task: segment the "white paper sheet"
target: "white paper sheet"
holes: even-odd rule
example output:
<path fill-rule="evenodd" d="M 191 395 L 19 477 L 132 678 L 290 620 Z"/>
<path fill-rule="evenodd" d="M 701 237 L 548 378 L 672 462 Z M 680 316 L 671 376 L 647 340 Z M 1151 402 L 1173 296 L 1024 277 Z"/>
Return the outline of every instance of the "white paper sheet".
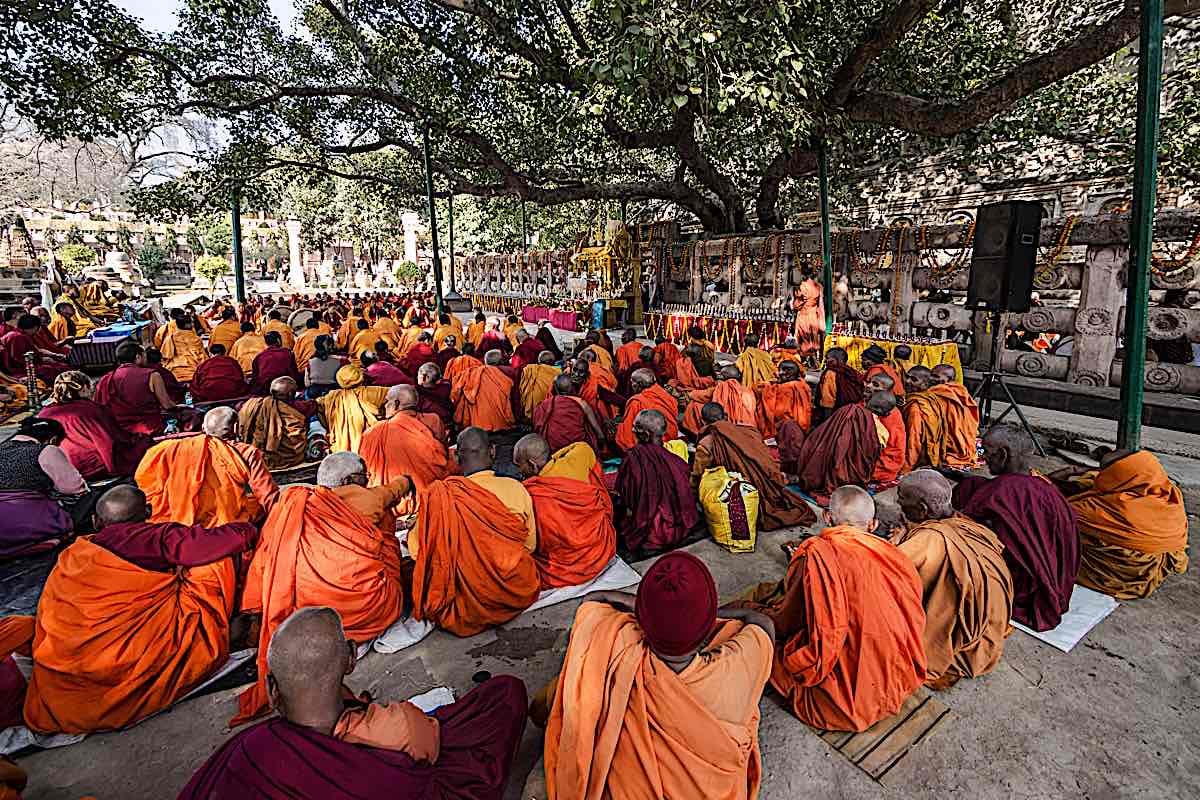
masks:
<path fill-rule="evenodd" d="M 542 591 L 537 599 L 523 614 L 579 597 L 592 591 L 621 589 L 640 582 L 641 575 L 618 556 L 614 556 L 603 572 L 590 582 L 576 586 L 555 588 Z"/>
<path fill-rule="evenodd" d="M 387 631 L 375 639 L 373 646 L 375 651 L 384 654 L 392 654 L 411 646 L 421 641 L 433 631 L 435 626 L 429 621 L 418 621 L 410 617 L 396 621 Z"/>
<path fill-rule="evenodd" d="M 1068 610 L 1057 627 L 1046 632 L 1036 632 L 1021 624 L 1013 621 L 1013 626 L 1036 638 L 1045 642 L 1064 652 L 1069 652 L 1085 637 L 1087 633 L 1116 609 L 1119 604 L 1114 598 L 1079 585 L 1074 585 Z"/>
<path fill-rule="evenodd" d="M 455 696 L 452 689 L 441 685 L 419 695 L 409 698 L 408 701 L 415 705 L 427 714 L 441 707 L 455 702 Z"/>

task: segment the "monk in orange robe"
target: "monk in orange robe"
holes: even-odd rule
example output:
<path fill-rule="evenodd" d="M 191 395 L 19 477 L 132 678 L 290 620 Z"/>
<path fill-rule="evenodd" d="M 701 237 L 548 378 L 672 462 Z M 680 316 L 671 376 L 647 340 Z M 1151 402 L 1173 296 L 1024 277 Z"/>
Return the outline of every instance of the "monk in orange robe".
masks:
<path fill-rule="evenodd" d="M 556 468 L 550 467 L 551 451 L 544 438 L 531 433 L 518 441 L 513 450 L 513 461 L 524 477 L 523 485 L 531 497 L 538 523 L 538 543 L 533 555 L 539 569 L 542 589 L 580 585 L 593 580 L 604 570 L 615 555 L 616 543 L 612 502 L 602 477 L 596 478 L 597 465 L 594 455 L 586 445 L 578 444 L 571 447 L 591 456 L 591 466 L 580 476 L 555 476 Z"/>
<path fill-rule="evenodd" d="M 228 307 L 222 311 L 221 322 L 214 327 L 209 335 L 209 348 L 218 343 L 224 348 L 226 353 L 231 352 L 233 345 L 242 335 L 241 325 L 237 320 L 237 314 L 234 308 Z"/>
<path fill-rule="evenodd" d="M 656 338 L 652 357 L 656 373 L 667 380 L 676 378 L 676 366 L 681 357 L 679 348 L 671 342 L 660 336 Z"/>
<path fill-rule="evenodd" d="M 778 586 L 760 589 L 751 607 L 760 608 L 774 621 L 778 637 L 770 682 L 804 724 L 823 730 L 862 732 L 899 709 L 902 703 L 926 680 L 926 662 L 923 639 L 926 620 L 922 602 L 922 584 L 912 562 L 893 545 L 871 534 L 876 526 L 874 500 L 859 487 L 842 487 L 834 491 L 825 518 L 830 527 L 797 545 L 785 578 Z"/>
<path fill-rule="evenodd" d="M 593 592 L 577 610 L 562 670 L 554 687 L 544 741 L 546 790 L 549 800 L 584 798 L 709 798 L 713 800 L 744 800 L 757 797 L 762 773 L 758 742 L 759 702 L 771 668 L 775 628 L 764 615 L 744 609 L 719 609 L 715 582 L 702 561 L 687 552 L 675 551 L 663 556 L 648 569 L 635 595 L 621 592 Z"/>
<path fill-rule="evenodd" d="M 958 383 L 935 383 L 931 371 L 924 367 L 918 366 L 908 369 L 905 411 L 907 445 L 906 468 L 910 470 L 923 466 L 971 469 L 977 462 L 977 443 L 979 420 L 979 409 L 964 388 Z M 953 372 L 953 367 L 945 367 Z"/>
<path fill-rule="evenodd" d="M 240 439 L 257 448 L 262 454 L 267 467 L 274 470 L 286 469 L 297 466 L 305 460 L 309 431 L 308 415 L 315 412 L 315 404 L 310 401 L 296 401 L 297 384 L 293 378 L 285 376 L 275 379 L 270 386 L 270 394 L 266 397 L 250 397 L 240 408 L 238 418 Z"/>
<path fill-rule="evenodd" d="M 886 437 L 880 435 L 881 449 L 871 477 L 871 482 L 882 487 L 888 486 L 898 478 L 904 468 L 907 452 L 905 423 L 902 415 L 896 405 L 896 398 L 888 392 L 876 392 L 867 399 L 867 406 L 875 416 L 877 425 L 882 427 Z"/>
<path fill-rule="evenodd" d="M 351 344 L 359 329 L 357 324 L 359 320 L 363 319 L 363 310 L 361 306 L 353 306 L 349 314 L 338 330 L 335 344 L 338 349 L 348 351 L 351 349 Z"/>
<path fill-rule="evenodd" d="M 862 352 L 860 358 L 863 370 L 864 378 L 868 385 L 868 391 L 890 391 L 898 398 L 903 399 L 905 392 L 900 372 L 887 361 L 887 353 L 880 346 L 872 344 Z M 871 379 L 876 376 L 884 376 L 889 379 L 892 385 L 888 387 L 882 386 L 871 389 Z"/>
<path fill-rule="evenodd" d="M 478 312 L 474 315 L 474 319 L 467 327 L 465 333 L 465 341 L 478 350 L 487 327 L 487 319 L 482 313 Z"/>
<path fill-rule="evenodd" d="M 625 329 L 622 334 L 622 343 L 615 353 L 615 366 L 618 374 L 624 373 L 639 361 L 642 345 L 637 340 L 636 332 L 632 329 Z"/>
<path fill-rule="evenodd" d="M 713 378 L 701 375 L 696 365 L 698 350 L 692 346 L 688 346 L 675 362 L 675 378 L 668 383 L 679 391 L 686 394 L 695 391 L 711 388 L 715 382 Z"/>
<path fill-rule="evenodd" d="M 356 323 L 356 332 L 351 341 L 348 352 L 352 359 L 360 359 L 363 353 L 374 354 L 376 350 L 376 344 L 385 340 L 377 330 L 371 328 L 367 320 L 359 319 Z"/>
<path fill-rule="evenodd" d="M 492 475 L 473 480 L 473 476 L 490 471 L 493 455 L 486 431 L 469 427 L 458 436 L 456 454 L 465 477 L 451 477 L 430 484 L 419 496 L 417 523 L 408 535 L 408 546 L 415 560 L 413 583 L 413 618 L 429 621 L 457 635 L 466 637 L 513 619 L 536 599 L 540 589 L 540 573 L 531 553 L 536 549 L 536 526 L 530 543 L 533 521 L 532 502 L 526 492 L 523 500 L 529 501 L 529 519 L 513 511 L 513 503 L 497 495 L 489 485 L 508 480 L 524 493 L 518 482 Z"/>
<path fill-rule="evenodd" d="M 293 352 L 299 372 L 304 374 L 308 364 L 316 352 L 316 339 L 325 333 L 321 330 L 322 324 L 315 314 L 306 321 L 304 332 L 297 338 L 293 347 Z"/>
<path fill-rule="evenodd" d="M 721 379 L 713 388 L 691 392 L 690 401 L 684 412 L 682 427 L 695 436 L 704 426 L 701 416 L 701 410 L 706 403 L 716 403 L 722 406 L 728 419 L 736 425 L 757 426 L 757 400 L 753 391 L 745 387 L 741 381 L 741 372 L 735 365 L 729 364 L 721 368 L 720 375 Z"/>
<path fill-rule="evenodd" d="M 151 521 L 213 527 L 233 522 L 255 522 L 268 513 L 278 497 L 278 488 L 266 466 L 261 452 L 252 445 L 239 441 L 237 412 L 222 405 L 211 410 L 204 416 L 203 433 L 164 440 L 147 451 L 134 474 L 137 484 L 146 494 L 153 510 Z"/>
<path fill-rule="evenodd" d="M 455 421 L 461 429 L 469 427 L 478 427 L 491 432 L 513 429 L 516 424 L 512 400 L 513 380 L 494 364 L 486 364 L 471 369 L 452 379 L 451 400 L 455 407 Z"/>
<path fill-rule="evenodd" d="M 255 358 L 267 348 L 265 338 L 255 330 L 253 323 L 246 322 L 241 325 L 242 334 L 234 343 L 229 351 L 229 356 L 237 360 L 246 376 L 251 376 L 253 372 L 253 365 Z"/>
<path fill-rule="evenodd" d="M 597 352 L 608 353 L 598 346 L 583 352 L 573 365 L 573 372 L 577 380 L 580 397 L 591 406 L 601 420 L 606 423 L 616 417 L 617 410 L 616 400 L 620 398 L 616 396 L 618 382 L 615 374 L 598 359 Z M 588 365 L 585 372 L 584 364 Z"/>
<path fill-rule="evenodd" d="M 760 340 L 758 336 L 753 334 L 748 334 L 743 341 L 743 349 L 735 363 L 741 372 L 743 385 L 752 390 L 763 384 L 769 383 L 777 376 L 777 369 L 774 361 L 768 352 L 758 347 Z"/>
<path fill-rule="evenodd" d="M 788 359 L 778 363 L 776 382 L 762 384 L 758 387 L 756 411 L 758 427 L 764 438 L 779 437 L 782 428 L 790 424 L 797 426 L 802 433 L 806 433 L 811 429 L 813 405 L 812 390 L 804 379 L 799 365 L 796 361 Z M 781 451 L 785 445 L 780 441 Z"/>
<path fill-rule="evenodd" d="M 527 365 L 520 370 L 519 393 L 521 397 L 523 420 L 532 421 L 535 409 L 550 396 L 556 378 L 562 374 L 562 370 L 553 364 L 555 359 L 553 354 L 548 351 L 544 351 L 538 355 L 539 363 Z"/>
<path fill-rule="evenodd" d="M 365 373 L 357 364 L 349 364 L 340 368 L 336 374 L 339 388 L 327 393 L 318 399 L 318 416 L 327 431 L 331 451 L 336 452 L 344 451 L 357 452 L 363 433 L 382 418 L 382 411 L 387 395 L 388 387 L 365 386 Z"/>
<path fill-rule="evenodd" d="M 411 478 L 417 492 L 424 491 L 432 482 L 444 479 L 455 472 L 456 466 L 448 452 L 444 438 L 435 434 L 427 417 L 432 417 L 440 429 L 441 423 L 436 416 L 417 412 L 419 397 L 411 385 L 392 386 L 385 409 L 386 419 L 368 429 L 362 438 L 358 453 L 366 463 L 370 486 L 386 485 L 402 477 Z M 398 515 L 408 515 L 415 511 L 415 496 L 409 496 L 395 510 Z"/>
<path fill-rule="evenodd" d="M 281 312 L 277 309 L 273 309 L 268 314 L 268 321 L 263 327 L 261 332 L 264 337 L 269 333 L 274 332 L 279 332 L 283 347 L 291 351 L 295 345 L 295 335 L 292 327 L 283 321 Z"/>
<path fill-rule="evenodd" d="M 238 716 L 230 724 L 237 725 L 268 710 L 266 684 L 268 645 L 276 628 L 296 610 L 306 606 L 329 606 L 341 615 L 348 638 L 367 643 L 388 629 L 400 617 L 404 602 L 400 573 L 401 552 L 394 530 L 381 530 L 337 492 L 345 487 L 361 488 L 367 481 L 364 462 L 355 454 L 339 453 L 329 455 L 318 470 L 317 487 L 290 486 L 263 525 L 260 542 L 250 567 L 243 598 L 243 609 L 262 616 L 257 656 L 259 681 L 240 695 Z"/>
<path fill-rule="evenodd" d="M 371 328 L 379 337 L 383 341 L 387 343 L 390 350 L 402 356 L 400 348 L 402 336 L 401 328 L 393 318 L 386 314 L 380 314 L 375 320 Z"/>
<path fill-rule="evenodd" d="M 645 410 L 655 410 L 662 413 L 667 423 L 666 440 L 678 439 L 679 433 L 678 426 L 679 408 L 677 400 L 655 381 L 653 373 L 647 369 L 634 370 L 630 378 L 630 386 L 635 393 L 626 404 L 621 421 L 617 428 L 615 441 L 622 451 L 627 451 L 637 444 L 633 431 L 633 423 L 639 413 Z"/>

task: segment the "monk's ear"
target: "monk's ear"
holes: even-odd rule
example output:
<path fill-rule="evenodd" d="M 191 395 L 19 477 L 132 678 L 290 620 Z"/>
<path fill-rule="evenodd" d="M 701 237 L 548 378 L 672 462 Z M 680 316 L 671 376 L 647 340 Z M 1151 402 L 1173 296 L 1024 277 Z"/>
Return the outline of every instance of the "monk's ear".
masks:
<path fill-rule="evenodd" d="M 287 716 L 283 707 L 283 698 L 279 690 L 278 684 L 272 674 L 268 673 L 266 677 L 266 686 L 270 705 L 272 709 L 280 713 L 281 716 Z"/>

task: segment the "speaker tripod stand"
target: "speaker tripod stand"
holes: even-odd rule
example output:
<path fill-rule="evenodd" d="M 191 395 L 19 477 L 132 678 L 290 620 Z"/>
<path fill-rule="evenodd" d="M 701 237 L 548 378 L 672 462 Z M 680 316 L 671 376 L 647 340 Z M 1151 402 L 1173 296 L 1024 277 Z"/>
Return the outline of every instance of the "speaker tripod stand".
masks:
<path fill-rule="evenodd" d="M 981 412 L 981 429 L 988 429 L 995 425 L 999 425 L 1010 412 L 1015 412 L 1025 432 L 1030 436 L 1039 455 L 1045 457 L 1046 453 L 1004 379 L 1004 375 L 999 365 L 999 358 L 1003 344 L 1003 326 L 1002 313 L 995 310 L 992 314 L 992 344 L 988 369 L 984 374 L 974 396 Z M 996 419 L 994 424 L 991 419 L 993 404 L 992 390 L 998 386 L 1010 405 Z"/>

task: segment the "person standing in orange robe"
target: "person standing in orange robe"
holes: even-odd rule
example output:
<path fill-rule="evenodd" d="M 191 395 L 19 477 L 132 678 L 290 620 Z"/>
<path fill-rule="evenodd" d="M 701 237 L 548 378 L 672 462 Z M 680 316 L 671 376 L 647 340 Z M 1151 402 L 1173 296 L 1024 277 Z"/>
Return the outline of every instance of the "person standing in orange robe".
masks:
<path fill-rule="evenodd" d="M 796 425 L 803 434 L 811 430 L 813 403 L 812 390 L 803 377 L 798 362 L 787 358 L 778 364 L 776 382 L 763 384 L 758 387 L 756 411 L 758 427 L 764 438 L 780 438 L 781 430 L 789 423 Z M 780 440 L 779 445 L 782 451 L 784 443 Z"/>
<path fill-rule="evenodd" d="M 774 630 L 769 618 L 747 609 L 719 609 L 715 582 L 702 561 L 687 552 L 675 551 L 663 556 L 648 569 L 635 595 L 622 592 L 595 592 L 586 596 L 576 614 L 562 669 L 554 687 L 544 741 L 546 787 L 548 800 L 574 800 L 578 798 L 706 798 L 710 800 L 748 800 L 758 795 L 762 772 L 758 738 L 759 702 L 771 668 Z"/>
<path fill-rule="evenodd" d="M 801 356 L 814 356 L 820 354 L 826 327 L 826 312 L 824 308 L 823 290 L 821 285 L 808 275 L 793 291 L 792 308 L 796 313 L 794 325 L 794 336 Z"/>
<path fill-rule="evenodd" d="M 735 424 L 757 427 L 757 400 L 754 392 L 743 385 L 741 381 L 741 372 L 734 364 L 728 364 L 719 371 L 720 379 L 713 388 L 691 392 L 690 401 L 684 412 L 682 428 L 696 436 L 705 426 L 700 414 L 704 405 L 711 402 L 721 405 L 728 419 Z"/>
<path fill-rule="evenodd" d="M 204 416 L 203 433 L 164 440 L 147 451 L 134 474 L 137 484 L 146 494 L 153 510 L 151 521 L 201 525 L 212 527 L 234 522 L 255 522 L 267 514 L 277 499 L 279 490 L 266 466 L 261 452 L 252 445 L 238 441 L 238 415 L 232 408 L 221 406 L 211 410 Z"/>
<path fill-rule="evenodd" d="M 230 725 L 242 724 L 268 710 L 266 678 L 268 646 L 275 629 L 297 609 L 307 606 L 327 606 L 339 612 L 348 638 L 367 643 L 388 629 L 401 616 L 404 600 L 400 576 L 401 551 L 394 530 L 382 530 L 339 495 L 339 489 L 352 486 L 361 490 L 368 480 L 363 459 L 349 452 L 328 455 L 318 470 L 316 487 L 289 486 L 263 526 L 260 541 L 250 568 L 243 597 L 243 610 L 262 615 L 257 657 L 259 680 L 239 697 L 239 712 Z"/>
<path fill-rule="evenodd" d="M 645 410 L 655 410 L 662 413 L 667 423 L 666 440 L 678 438 L 679 434 L 678 424 L 679 410 L 678 401 L 664 389 L 656 383 L 653 373 L 647 369 L 634 370 L 630 378 L 630 386 L 635 393 L 626 404 L 621 421 L 617 428 L 615 441 L 622 451 L 626 451 L 638 444 L 633 432 L 633 423 L 639 413 Z"/>
<path fill-rule="evenodd" d="M 615 366 L 618 374 L 624 373 L 639 360 L 642 345 L 637 340 L 636 332 L 632 329 L 625 329 L 622 334 L 622 343 L 615 353 Z"/>
<path fill-rule="evenodd" d="M 773 620 L 778 635 L 770 685 L 786 699 L 795 715 L 805 724 L 821 730 L 862 732 L 899 709 L 902 704 L 926 679 L 926 659 L 923 641 L 926 618 L 922 603 L 922 583 L 911 561 L 890 543 L 871 534 L 877 525 L 874 500 L 859 487 L 841 487 L 833 492 L 825 517 L 829 527 L 795 547 L 784 581 L 757 594 L 748 605 L 762 610 Z"/>
<path fill-rule="evenodd" d="M 458 375 L 452 380 L 451 399 L 455 407 L 455 421 L 459 428 L 476 427 L 492 432 L 513 429 L 516 423 L 512 401 L 513 380 L 496 366 L 485 364 Z"/>
<path fill-rule="evenodd" d="M 602 479 L 594 481 L 591 468 L 582 477 L 554 477 L 544 473 L 552 456 L 547 441 L 535 433 L 518 440 L 513 451 L 513 461 L 525 479 L 523 484 L 531 497 L 538 525 L 538 543 L 533 555 L 539 569 L 542 589 L 579 585 L 594 580 L 615 556 L 616 544 L 612 501 Z M 592 454 L 593 469 L 596 460 Z"/>
<path fill-rule="evenodd" d="M 358 452 L 365 462 L 370 486 L 386 485 L 404 476 L 411 479 L 417 492 L 422 491 L 435 481 L 443 479 L 454 473 L 456 466 L 449 454 L 444 440 L 435 435 L 425 417 L 433 417 L 440 428 L 441 423 L 435 416 L 416 412 L 418 398 L 414 387 L 403 385 L 394 387 L 384 411 L 388 418 L 369 428 L 363 436 Z M 407 496 L 395 510 L 398 515 L 407 515 L 415 512 L 416 496 Z"/>

